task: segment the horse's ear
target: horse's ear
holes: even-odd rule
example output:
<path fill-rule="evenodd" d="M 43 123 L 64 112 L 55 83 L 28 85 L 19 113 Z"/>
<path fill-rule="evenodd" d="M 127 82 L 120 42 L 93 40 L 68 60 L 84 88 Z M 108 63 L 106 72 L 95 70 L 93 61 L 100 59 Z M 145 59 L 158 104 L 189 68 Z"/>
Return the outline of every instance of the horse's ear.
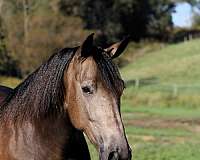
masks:
<path fill-rule="evenodd" d="M 86 39 L 81 46 L 81 57 L 87 58 L 88 57 L 92 54 L 93 46 L 93 39 L 94 33 L 93 33 L 89 35 Z"/>
<path fill-rule="evenodd" d="M 109 47 L 105 49 L 106 52 L 110 54 L 111 58 L 113 59 L 119 56 L 124 51 L 128 44 L 130 40 L 130 36 L 128 36 L 121 41 L 113 44 Z"/>

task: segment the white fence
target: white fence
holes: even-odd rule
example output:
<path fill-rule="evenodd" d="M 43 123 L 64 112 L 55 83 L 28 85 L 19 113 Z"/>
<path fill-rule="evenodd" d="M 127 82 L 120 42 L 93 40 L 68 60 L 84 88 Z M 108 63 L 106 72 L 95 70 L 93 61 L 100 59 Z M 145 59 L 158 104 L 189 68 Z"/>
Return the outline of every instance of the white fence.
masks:
<path fill-rule="evenodd" d="M 170 92 L 175 98 L 179 93 L 188 93 L 199 94 L 200 96 L 200 84 L 187 84 L 169 83 L 160 83 L 157 79 L 153 78 L 150 79 L 137 79 L 125 81 L 127 87 L 128 86 L 134 86 L 136 90 L 140 90 L 141 89 L 146 88 L 148 87 L 150 91 Z"/>

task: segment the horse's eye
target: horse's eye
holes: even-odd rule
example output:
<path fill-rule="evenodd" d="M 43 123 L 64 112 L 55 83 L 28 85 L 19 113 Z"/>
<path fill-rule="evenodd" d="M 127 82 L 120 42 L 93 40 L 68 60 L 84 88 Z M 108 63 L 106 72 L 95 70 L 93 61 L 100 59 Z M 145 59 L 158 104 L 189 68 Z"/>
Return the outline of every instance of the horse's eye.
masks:
<path fill-rule="evenodd" d="M 83 86 L 85 87 L 82 87 L 82 91 L 85 93 L 90 94 L 94 93 L 93 92 L 91 88 L 92 87 L 87 86 Z"/>

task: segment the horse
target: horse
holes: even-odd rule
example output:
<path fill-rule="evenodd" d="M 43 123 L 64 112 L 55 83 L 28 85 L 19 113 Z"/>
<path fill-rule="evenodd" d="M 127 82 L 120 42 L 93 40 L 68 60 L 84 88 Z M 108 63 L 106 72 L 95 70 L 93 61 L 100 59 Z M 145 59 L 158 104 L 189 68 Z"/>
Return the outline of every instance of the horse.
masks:
<path fill-rule="evenodd" d="M 0 105 L 0 159 L 5 160 L 63 160 L 91 160 L 87 144 L 84 135 L 85 134 L 98 151 L 100 160 L 130 160 L 132 155 L 130 146 L 127 139 L 124 126 L 122 121 L 120 109 L 120 99 L 124 89 L 124 83 L 116 66 L 112 60 L 120 55 L 125 49 L 129 41 L 128 37 L 119 42 L 114 44 L 107 48 L 102 48 L 95 45 L 93 38 L 94 34 L 90 34 L 83 42 L 80 46 L 71 48 L 65 48 L 55 53 L 35 71 L 31 74 L 20 84 L 16 88 L 10 92 Z"/>

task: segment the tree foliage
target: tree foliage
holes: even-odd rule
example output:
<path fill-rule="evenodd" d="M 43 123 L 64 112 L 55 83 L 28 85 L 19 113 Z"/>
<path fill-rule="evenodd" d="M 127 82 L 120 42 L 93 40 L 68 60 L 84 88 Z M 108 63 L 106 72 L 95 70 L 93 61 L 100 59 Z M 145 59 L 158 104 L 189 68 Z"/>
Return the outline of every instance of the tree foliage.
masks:
<path fill-rule="evenodd" d="M 121 39 L 123 36 L 128 34 L 131 35 L 133 40 L 137 41 L 143 38 L 151 37 L 156 38 L 161 40 L 166 39 L 167 32 L 171 29 L 172 25 L 172 18 L 171 13 L 173 12 L 175 5 L 173 1 L 167 0 L 114 0 L 95 0 L 97 1 L 89 0 L 80 1 L 76 0 L 60 0 L 60 8 L 63 13 L 67 14 L 71 14 L 80 16 L 83 20 L 85 24 L 85 28 L 90 29 L 94 29 L 98 31 L 100 37 L 106 39 L 106 37 L 112 40 Z"/>
<path fill-rule="evenodd" d="M 36 0 L 5 0 L 3 10 L 3 14 L 4 24 L 7 32 L 5 40 L 6 47 L 12 57 L 18 61 L 22 76 L 25 76 L 34 70 L 42 63 L 54 52 L 60 48 L 67 46 L 74 46 L 79 44 L 88 33 L 88 32 L 83 30 L 82 22 L 81 18 L 64 15 L 63 16 L 57 8 L 58 2 L 60 0 L 42 0 L 44 1 Z"/>
<path fill-rule="evenodd" d="M 0 35 L 5 35 L 0 40 L 0 64 L 4 69 L 9 68 L 7 64 L 11 62 L 14 67 L 19 66 L 20 72 L 24 76 L 31 72 L 49 57 L 55 49 L 62 48 L 66 46 L 72 46 L 79 45 L 89 32 L 95 32 L 98 38 L 97 43 L 104 45 L 122 39 L 123 36 L 130 35 L 133 41 L 138 41 L 145 39 L 167 40 L 173 27 L 171 14 L 174 10 L 175 4 L 178 0 L 114 0 L 43 0 L 0 0 L 0 2 L 3 2 L 3 6 L 0 14 L 6 29 L 6 35 L 4 30 L 0 30 Z M 195 5 L 197 0 L 188 0 L 188 2 Z"/>
<path fill-rule="evenodd" d="M 10 56 L 7 50 L 5 40 L 5 30 L 2 23 L 2 19 L 0 19 L 0 74 L 3 75 L 12 76 L 16 76 L 20 77 L 21 75 L 21 73 L 16 60 L 12 59 L 14 58 Z"/>

